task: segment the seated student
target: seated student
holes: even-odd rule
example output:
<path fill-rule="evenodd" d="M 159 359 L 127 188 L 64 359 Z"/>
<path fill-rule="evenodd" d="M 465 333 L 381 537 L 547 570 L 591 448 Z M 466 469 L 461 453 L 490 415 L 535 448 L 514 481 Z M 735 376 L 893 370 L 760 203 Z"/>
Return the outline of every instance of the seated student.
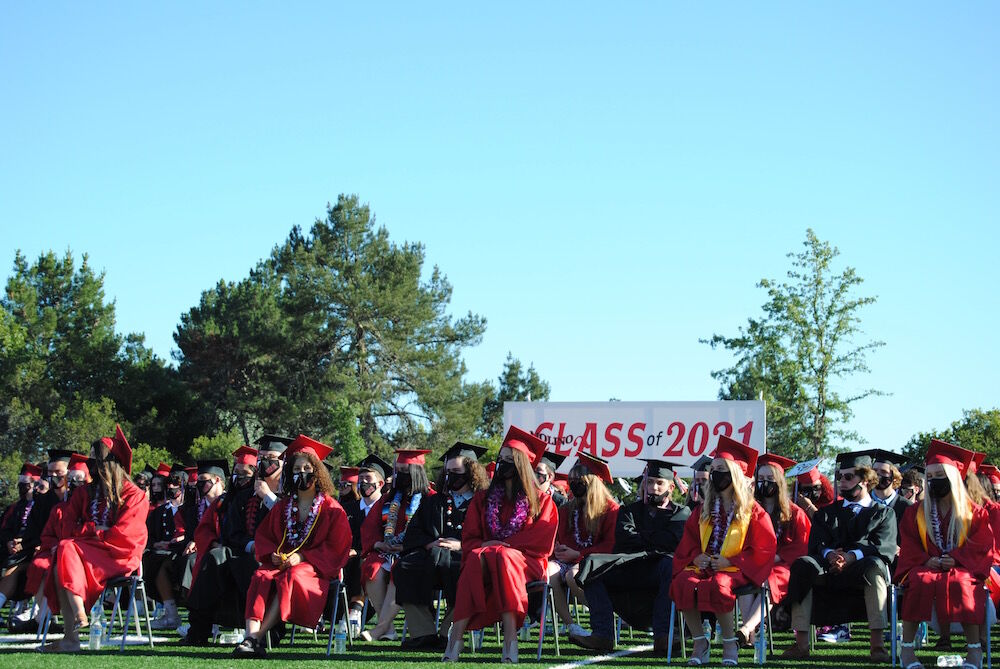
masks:
<path fill-rule="evenodd" d="M 924 483 L 924 473 L 925 469 L 923 465 L 908 464 L 901 468 L 901 481 L 899 490 L 899 494 L 910 501 L 915 504 L 921 503 L 923 499 Z"/>
<path fill-rule="evenodd" d="M 156 508 L 165 503 L 165 493 L 166 481 L 170 474 L 170 465 L 160 462 L 156 469 L 150 481 L 149 488 L 150 516 Z"/>
<path fill-rule="evenodd" d="M 446 632 L 451 621 L 462 556 L 462 533 L 467 510 L 474 494 L 488 486 L 485 471 L 477 460 L 487 449 L 457 441 L 441 458 L 445 465 L 438 478 L 438 494 L 424 497 L 407 528 L 402 552 L 393 567 L 392 578 L 396 588 L 396 602 L 404 608 L 409 638 L 401 644 L 404 649 L 444 649 L 448 639 L 436 632 L 431 604 L 436 591 L 442 590 L 449 609 L 439 629 Z"/>
<path fill-rule="evenodd" d="M 95 482 L 75 490 L 63 511 L 61 528 L 57 533 L 63 537 L 57 544 L 52 566 L 45 581 L 45 597 L 54 607 L 57 602 L 64 620 L 64 639 L 46 644 L 42 651 L 78 652 L 80 648 L 79 630 L 89 625 L 88 612 L 100 596 L 108 580 L 131 574 L 139 567 L 147 537 L 146 520 L 148 504 L 144 494 L 130 480 L 132 450 L 120 428 L 117 426 L 109 448 L 105 440 L 95 441 L 90 453 L 90 472 Z"/>
<path fill-rule="evenodd" d="M 133 476 L 133 482 L 139 489 L 143 491 L 147 501 L 150 499 L 150 486 L 153 476 L 157 472 L 148 465 L 144 469 Z"/>
<path fill-rule="evenodd" d="M 539 494 L 533 470 L 545 452 L 545 443 L 530 433 L 511 426 L 499 451 L 496 471 L 490 487 L 474 496 L 467 511 L 461 540 L 463 556 L 454 609 L 454 619 L 443 661 L 456 661 L 462 650 L 465 629 L 479 629 L 501 622 L 503 630 L 502 662 L 516 663 L 518 658 L 517 631 L 527 614 L 528 601 L 526 583 L 544 578 L 547 561 L 552 552 L 558 523 L 557 508 L 549 495 Z"/>
<path fill-rule="evenodd" d="M 567 586 L 581 604 L 587 605 L 586 595 L 575 579 L 582 561 L 591 554 L 606 554 L 614 549 L 616 526 L 619 506 L 606 487 L 614 482 L 606 461 L 584 452 L 579 452 L 577 461 L 570 470 L 568 480 L 573 499 L 559 510 L 559 523 L 553 555 L 548 564 L 549 581 L 553 590 L 556 612 L 562 622 L 569 626 L 569 634 L 581 637 L 589 636 L 589 632 L 574 622 L 567 601 L 565 590 Z"/>
<path fill-rule="evenodd" d="M 981 480 L 988 495 L 993 502 L 1000 502 L 1000 469 L 991 464 L 982 464 L 979 468 Z M 985 482 L 982 477 L 985 477 Z"/>
<path fill-rule="evenodd" d="M 797 476 L 797 483 L 798 493 L 794 501 L 807 515 L 811 521 L 815 511 L 834 502 L 835 498 L 833 487 L 829 480 L 819 472 L 818 467 L 813 468 Z"/>
<path fill-rule="evenodd" d="M 879 449 L 873 449 L 868 452 L 872 455 L 873 469 L 877 477 L 877 483 L 871 494 L 873 501 L 879 504 L 889 507 L 893 510 L 897 524 L 897 530 L 906 509 L 914 503 L 897 493 L 903 478 L 897 466 L 906 462 L 906 458 L 896 453 Z"/>
<path fill-rule="evenodd" d="M 706 456 L 701 456 L 692 466 L 693 475 L 691 484 L 687 492 L 687 500 L 686 504 L 689 509 L 693 509 L 703 502 L 709 478 L 709 470 L 713 459 Z"/>
<path fill-rule="evenodd" d="M 393 467 L 374 454 L 370 454 L 357 464 L 358 472 L 358 490 L 359 498 L 356 503 L 344 505 L 352 531 L 352 546 L 348 562 L 344 569 L 344 581 L 349 601 L 348 620 L 351 634 L 356 637 L 360 634 L 362 625 L 361 616 L 364 609 L 364 593 L 361 580 L 362 528 L 364 521 L 381 497 L 387 481 L 387 475 L 392 473 Z"/>
<path fill-rule="evenodd" d="M 266 634 L 279 620 L 314 629 L 326 605 L 330 580 L 338 577 L 347 559 L 351 541 L 349 524 L 346 515 L 338 502 L 333 484 L 322 461 L 332 451 L 330 447 L 300 434 L 286 449 L 282 482 L 285 495 L 266 516 L 264 522 L 257 530 L 254 541 L 255 554 L 261 565 L 254 574 L 246 603 L 246 637 L 234 650 L 233 656 L 266 656 Z"/>
<path fill-rule="evenodd" d="M 738 645 L 732 612 L 736 603 L 735 590 L 743 586 L 761 584 L 771 571 L 776 553 L 775 532 L 765 510 L 754 501 L 751 489 L 751 474 L 755 469 L 758 453 L 755 449 L 721 435 L 710 470 L 710 481 L 704 503 L 688 520 L 674 559 L 670 596 L 681 613 L 694 642 L 690 664 L 708 664 L 711 646 L 703 631 L 701 612 L 715 612 L 723 635 L 723 666 L 736 666 L 738 657 Z"/>
<path fill-rule="evenodd" d="M 813 587 L 819 585 L 831 590 L 855 590 L 862 587 L 871 636 L 870 658 L 877 663 L 891 660 L 884 646 L 883 631 L 886 627 L 886 605 L 888 589 L 888 569 L 896 553 L 896 529 L 895 516 L 891 509 L 873 502 L 869 492 L 878 479 L 871 467 L 872 459 L 868 452 L 839 454 L 838 459 L 838 487 L 843 500 L 817 510 L 813 516 L 809 542 L 809 554 L 793 562 L 790 574 L 787 599 L 792 608 L 791 625 L 795 631 L 796 643 L 784 652 L 782 658 L 801 659 L 809 656 L 809 636 L 814 604 Z M 828 599 L 820 604 L 830 617 L 841 615 L 846 619 L 849 600 Z"/>
<path fill-rule="evenodd" d="M 811 523 L 803 510 L 789 500 L 785 470 L 795 465 L 793 460 L 773 454 L 766 454 L 759 457 L 755 490 L 755 498 L 768 514 L 776 535 L 777 550 L 768 580 L 771 604 L 776 606 L 782 603 L 786 595 L 791 563 L 808 553 L 808 540 Z M 755 631 L 760 623 L 761 615 L 759 595 L 745 595 L 740 598 L 742 623 L 736 634 L 741 646 L 748 647 L 753 645 Z"/>
<path fill-rule="evenodd" d="M 171 469 L 165 488 L 165 502 L 149 514 L 147 522 L 148 542 L 143 560 L 143 571 L 147 591 L 150 597 L 163 603 L 162 615 L 152 621 L 153 629 L 176 629 L 181 623 L 176 602 L 185 564 L 189 555 L 195 552 L 193 537 L 194 527 L 190 527 L 191 505 L 185 505 L 187 473 L 183 465 L 175 464 Z"/>
<path fill-rule="evenodd" d="M 561 507 L 568 503 L 568 498 L 560 488 L 555 485 L 556 470 L 565 460 L 566 456 L 547 451 L 535 465 L 534 470 L 539 492 L 552 498 L 557 507 Z"/>
<path fill-rule="evenodd" d="M 369 600 L 379 615 L 378 622 L 371 630 L 362 632 L 360 636 L 365 640 L 393 640 L 397 638 L 393 623 L 399 609 L 395 599 L 396 590 L 390 576 L 393 563 L 402 551 L 407 527 L 423 497 L 435 494 L 430 489 L 424 466 L 425 456 L 430 450 L 408 449 L 397 449 L 392 489 L 377 502 L 362 524 L 362 554 L 361 575 L 364 588 Z"/>
<path fill-rule="evenodd" d="M 920 622 L 929 621 L 933 613 L 945 629 L 953 622 L 961 623 L 966 636 L 968 652 L 965 662 L 968 666 L 979 667 L 982 661 L 981 626 L 986 614 L 986 592 L 982 586 L 989 573 L 992 563 L 993 538 L 986 511 L 971 501 L 962 482 L 965 473 L 972 462 L 974 452 L 934 439 L 926 455 L 928 499 L 921 505 L 914 505 L 908 509 L 900 526 L 899 542 L 900 553 L 894 579 L 905 586 L 900 609 L 903 631 L 900 656 L 901 664 L 908 669 L 923 668 L 914 655 L 914 638 Z"/>
<path fill-rule="evenodd" d="M 357 503 L 360 498 L 360 494 L 357 487 L 359 476 L 359 467 L 353 467 L 341 466 L 339 469 L 339 477 L 337 485 L 338 491 L 338 500 L 343 508 L 346 504 Z"/>
<path fill-rule="evenodd" d="M 614 552 L 605 554 L 593 553 L 582 561 L 576 580 L 583 588 L 590 611 L 591 634 L 570 634 L 570 641 L 583 647 L 606 652 L 614 647 L 614 612 L 633 625 L 642 628 L 652 626 L 654 641 L 654 654 L 666 656 L 670 605 L 669 590 L 673 567 L 673 558 L 691 511 L 687 506 L 674 504 L 672 499 L 675 483 L 673 464 L 661 460 L 645 459 L 647 464 L 641 482 L 638 500 L 620 508 L 617 513 Z"/>
<path fill-rule="evenodd" d="M 35 485 L 41 479 L 42 469 L 32 463 L 23 463 L 18 478 L 18 500 L 8 508 L 4 515 L 0 533 L 0 610 L 6 602 L 23 584 L 26 571 L 40 543 L 42 531 L 47 519 L 49 510 L 38 494 Z"/>

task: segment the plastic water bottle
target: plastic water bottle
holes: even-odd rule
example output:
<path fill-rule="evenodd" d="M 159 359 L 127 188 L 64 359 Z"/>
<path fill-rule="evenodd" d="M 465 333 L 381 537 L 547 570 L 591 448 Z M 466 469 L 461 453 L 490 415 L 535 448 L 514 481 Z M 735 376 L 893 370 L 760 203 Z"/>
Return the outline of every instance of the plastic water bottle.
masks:
<path fill-rule="evenodd" d="M 102 603 L 99 599 L 92 608 L 89 632 L 88 649 L 95 651 L 101 649 L 104 629 L 103 610 Z"/>
<path fill-rule="evenodd" d="M 347 625 L 345 619 L 342 617 L 337 625 L 334 638 L 334 652 L 338 654 L 342 654 L 346 652 Z"/>
<path fill-rule="evenodd" d="M 949 667 L 962 666 L 963 662 L 962 655 L 952 654 L 950 655 L 946 655 L 938 656 L 937 661 L 937 666 L 942 667 Z"/>

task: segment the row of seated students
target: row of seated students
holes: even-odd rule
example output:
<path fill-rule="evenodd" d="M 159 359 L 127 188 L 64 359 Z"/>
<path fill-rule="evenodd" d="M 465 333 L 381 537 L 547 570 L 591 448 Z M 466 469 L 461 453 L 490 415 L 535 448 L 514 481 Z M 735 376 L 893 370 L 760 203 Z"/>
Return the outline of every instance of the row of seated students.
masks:
<path fill-rule="evenodd" d="M 797 641 L 782 656 L 807 658 L 809 626 L 819 620 L 849 620 L 861 604 L 871 632 L 871 660 L 889 662 L 884 645 L 888 586 L 894 580 L 904 586 L 902 664 L 915 669 L 914 638 L 918 623 L 934 619 L 942 631 L 959 622 L 965 631 L 969 665 L 979 666 L 987 611 L 993 609 L 1000 536 L 999 472 L 974 452 L 934 440 L 926 457 L 926 482 L 902 478 L 898 454 L 877 450 L 843 454 L 837 460 L 837 499 L 831 499 L 832 485 L 814 469 L 799 476 L 792 502 L 785 473 L 795 463 L 721 436 L 712 458 L 698 463 L 685 504 L 674 503 L 675 465 L 648 459 L 636 501 L 620 506 L 608 490 L 613 478 L 606 462 L 581 452 L 568 472 L 566 496 L 552 484 L 560 460 L 536 436 L 513 427 L 505 438 L 491 476 L 479 461 L 485 449 L 460 442 L 446 453 L 436 487 L 427 480 L 423 451 L 399 450 L 393 466 L 372 455 L 341 474 L 339 494 L 323 461 L 332 450 L 314 439 L 264 436 L 258 446 L 237 449 L 232 463 L 205 460 L 192 472 L 166 465 L 130 481 L 131 451 L 121 431 L 93 443 L 90 455 L 50 453 L 51 496 L 32 497 L 39 468 L 26 464 L 19 479 L 20 499 L 3 514 L 1 599 L 35 601 L 27 611 L 39 619 L 49 606 L 63 616 L 65 637 L 45 650 L 75 651 L 89 611 L 108 578 L 133 572 L 141 563 L 150 594 L 163 605 L 153 627 L 170 630 L 179 626 L 178 599 L 188 608 L 185 644 L 207 645 L 214 623 L 246 628 L 234 656 L 266 656 L 266 634 L 277 644 L 285 622 L 313 629 L 328 608 L 329 585 L 342 579 L 351 600 L 347 618 L 357 631 L 366 597 L 376 618 L 364 639 L 396 641 L 394 620 L 402 606 L 409 634 L 403 648 L 443 650 L 445 661 L 460 657 L 465 630 L 502 624 L 502 661 L 517 662 L 517 632 L 532 608 L 526 585 L 546 578 L 556 591 L 557 613 L 577 645 L 603 653 L 614 648 L 614 614 L 635 627 L 653 630 L 654 655 L 667 654 L 670 602 L 679 610 L 694 642 L 691 664 L 708 663 L 712 650 L 702 624 L 705 614 L 718 618 L 723 665 L 736 665 L 739 647 L 752 644 L 760 623 L 758 590 L 737 598 L 737 591 L 766 582 L 771 603 L 788 616 Z M 574 623 L 566 603 L 565 588 L 590 609 L 590 631 Z M 440 589 L 448 605 L 439 635 L 431 605 Z M 744 616 L 738 629 L 731 613 L 738 604 Z"/>

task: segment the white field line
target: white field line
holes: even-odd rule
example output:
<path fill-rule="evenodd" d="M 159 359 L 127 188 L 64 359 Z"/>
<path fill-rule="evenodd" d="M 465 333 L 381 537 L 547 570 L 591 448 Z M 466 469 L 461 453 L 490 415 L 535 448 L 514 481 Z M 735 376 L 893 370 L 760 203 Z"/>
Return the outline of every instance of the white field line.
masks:
<path fill-rule="evenodd" d="M 605 655 L 598 656 L 575 662 L 552 666 L 548 669 L 575 669 L 579 667 L 596 664 L 620 657 L 651 650 L 653 645 L 641 645 L 628 648 Z"/>

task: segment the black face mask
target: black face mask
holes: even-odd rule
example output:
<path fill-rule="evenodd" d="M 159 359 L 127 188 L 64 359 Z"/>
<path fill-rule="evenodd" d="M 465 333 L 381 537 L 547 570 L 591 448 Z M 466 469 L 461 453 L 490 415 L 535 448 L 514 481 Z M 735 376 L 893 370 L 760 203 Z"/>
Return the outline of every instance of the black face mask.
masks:
<path fill-rule="evenodd" d="M 198 491 L 202 497 L 207 496 L 214 486 L 216 482 L 209 480 L 207 481 L 199 481 L 197 485 Z"/>
<path fill-rule="evenodd" d="M 456 491 L 461 489 L 467 485 L 470 480 L 470 476 L 468 472 L 458 473 L 450 473 L 452 472 L 446 474 L 446 483 L 449 490 Z"/>
<path fill-rule="evenodd" d="M 293 474 L 293 480 L 296 484 L 298 490 L 303 491 L 310 489 L 315 483 L 315 472 L 300 472 L 302 473 Z"/>
<path fill-rule="evenodd" d="M 81 481 L 67 480 L 67 486 L 70 491 L 74 490 L 85 485 L 85 481 Z"/>
<path fill-rule="evenodd" d="M 889 488 L 892 484 L 892 477 L 879 477 L 876 487 L 877 490 L 883 491 Z"/>
<path fill-rule="evenodd" d="M 841 496 L 846 500 L 851 502 L 855 502 L 859 500 L 862 496 L 861 489 L 861 484 L 859 483 L 853 487 L 849 489 L 845 490 L 841 490 Z"/>
<path fill-rule="evenodd" d="M 583 499 L 586 497 L 588 490 L 587 484 L 581 480 L 574 480 L 569 483 L 570 490 L 576 499 Z"/>
<path fill-rule="evenodd" d="M 281 464 L 278 460 L 262 459 L 259 463 L 259 469 L 257 473 L 258 478 L 263 479 L 273 476 L 280 468 Z"/>
<path fill-rule="evenodd" d="M 394 475 L 393 486 L 395 490 L 400 491 L 407 495 L 410 492 L 412 484 L 412 478 L 409 472 L 396 472 Z"/>
<path fill-rule="evenodd" d="M 499 461 L 496 468 L 495 474 L 495 478 L 501 481 L 506 481 L 511 479 L 515 476 L 516 468 L 513 462 Z"/>
<path fill-rule="evenodd" d="M 377 488 L 376 484 L 372 483 L 360 483 L 359 486 L 359 491 L 363 497 L 369 497 L 374 494 Z"/>
<path fill-rule="evenodd" d="M 773 481 L 758 481 L 756 487 L 757 497 L 761 499 L 767 499 L 776 496 L 778 489 L 777 483 Z"/>
<path fill-rule="evenodd" d="M 32 484 L 28 483 L 18 483 L 17 486 L 19 497 L 24 500 L 32 489 Z"/>
<path fill-rule="evenodd" d="M 166 497 L 171 500 L 175 500 L 180 498 L 183 490 L 179 487 L 168 486 L 166 490 Z"/>
<path fill-rule="evenodd" d="M 710 473 L 711 484 L 716 492 L 722 492 L 727 489 L 732 485 L 732 476 L 730 472 L 714 471 Z"/>
<path fill-rule="evenodd" d="M 946 478 L 928 479 L 928 490 L 929 494 L 932 498 L 939 499 L 948 495 L 951 490 L 951 482 Z"/>
<path fill-rule="evenodd" d="M 820 494 L 820 489 L 813 487 L 807 488 L 800 488 L 799 493 L 800 495 L 813 501 L 819 500 Z"/>
<path fill-rule="evenodd" d="M 165 494 L 163 489 L 156 490 L 151 488 L 150 491 L 150 500 L 153 502 L 157 502 L 161 501 L 165 498 Z"/>
<path fill-rule="evenodd" d="M 668 493 L 665 492 L 655 495 L 647 493 L 647 504 L 654 506 L 661 506 L 666 499 L 668 499 Z"/>
<path fill-rule="evenodd" d="M 253 476 L 241 475 L 234 475 L 232 479 L 233 480 L 233 484 L 237 489 L 241 489 L 245 488 L 250 485 L 253 479 Z"/>

